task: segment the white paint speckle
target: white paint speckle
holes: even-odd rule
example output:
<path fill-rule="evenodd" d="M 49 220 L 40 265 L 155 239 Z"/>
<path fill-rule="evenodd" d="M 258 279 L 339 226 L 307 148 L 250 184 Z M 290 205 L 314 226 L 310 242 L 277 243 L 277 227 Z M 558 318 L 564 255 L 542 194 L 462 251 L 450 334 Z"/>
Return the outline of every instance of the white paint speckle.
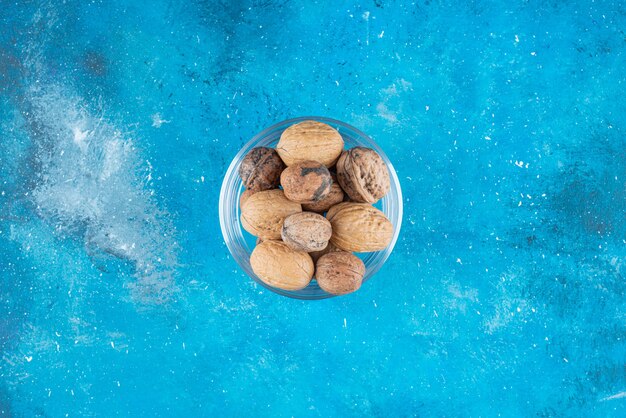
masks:
<path fill-rule="evenodd" d="M 152 123 L 152 127 L 159 128 L 164 124 L 167 123 L 171 123 L 169 122 L 171 121 L 162 119 L 160 114 L 158 113 L 154 113 L 156 114 L 151 115 Z"/>

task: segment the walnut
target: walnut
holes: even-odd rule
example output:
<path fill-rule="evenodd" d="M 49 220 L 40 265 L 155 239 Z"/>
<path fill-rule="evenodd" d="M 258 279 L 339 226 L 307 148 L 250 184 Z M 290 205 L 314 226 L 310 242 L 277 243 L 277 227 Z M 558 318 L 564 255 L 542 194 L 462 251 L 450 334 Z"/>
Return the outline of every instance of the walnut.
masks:
<path fill-rule="evenodd" d="M 314 272 L 314 265 L 312 259 L 306 252 L 296 251 L 292 249 L 283 242 L 275 240 L 266 240 L 256 246 L 251 255 L 250 260 L 251 267 L 256 275 L 265 283 L 271 286 L 286 290 L 299 290 L 304 288 L 309 284 Z"/>
<path fill-rule="evenodd" d="M 331 252 L 338 251 L 343 251 L 337 247 L 331 242 L 329 241 L 327 246 L 322 250 L 318 251 L 309 252 L 309 254 L 315 263 L 322 256 Z"/>
<path fill-rule="evenodd" d="M 326 124 L 313 121 L 304 121 L 300 123 L 292 125 L 283 132 L 276 148 L 278 154 L 288 167 L 299 162 L 311 160 L 317 161 L 329 168 L 336 162 L 344 147 L 344 142 L 342 137 L 337 130 Z"/>
<path fill-rule="evenodd" d="M 331 192 L 332 179 L 330 173 L 326 167 L 318 162 L 314 161 L 304 161 L 292 165 L 286 168 L 282 173 L 280 177 L 280 182 L 286 197 L 294 202 L 303 203 L 314 203 L 326 197 Z"/>
<path fill-rule="evenodd" d="M 295 250 L 310 252 L 323 250 L 327 246 L 332 233 L 331 223 L 325 218 L 318 214 L 310 212 L 301 212 L 288 216 L 285 220 L 282 229 L 282 240 L 291 248 Z"/>
<path fill-rule="evenodd" d="M 250 150 L 241 162 L 239 169 L 239 174 L 246 188 L 254 192 L 273 189 L 278 187 L 280 175 L 285 166 L 275 149 L 263 147 L 257 147 Z"/>
<path fill-rule="evenodd" d="M 334 206 L 329 212 L 333 211 L 332 215 L 329 219 L 331 223 L 333 232 L 331 238 L 331 242 L 341 249 L 352 252 L 369 252 L 383 250 L 390 244 L 393 236 L 393 226 L 384 213 L 370 205 L 366 204 L 352 203 L 341 203 L 333 212 Z"/>
<path fill-rule="evenodd" d="M 358 202 L 375 203 L 389 191 L 390 187 L 390 181 L 389 172 L 385 163 L 378 153 L 372 149 L 361 147 L 356 147 L 343 152 L 337 163 L 337 177 L 340 185 L 353 201 Z"/>
<path fill-rule="evenodd" d="M 286 198 L 282 190 L 268 190 L 255 193 L 246 200 L 241 209 L 241 222 L 244 229 L 253 235 L 265 240 L 280 239 L 282 226 L 285 218 L 290 215 L 302 211 L 301 205 Z"/>
<path fill-rule="evenodd" d="M 332 206 L 327 212 L 326 214 L 326 218 L 330 221 L 331 221 L 335 214 L 339 212 L 339 210 L 340 210 L 345 207 L 349 204 L 356 204 L 352 202 L 342 202 Z M 361 204 L 364 205 L 368 205 L 369 207 L 369 204 Z"/>
<path fill-rule="evenodd" d="M 249 190 L 244 190 L 240 196 L 239 200 L 240 206 L 240 208 L 244 206 L 243 205 L 248 198 L 255 193 L 255 191 Z"/>
<path fill-rule="evenodd" d="M 330 191 L 326 196 L 318 201 L 313 203 L 303 204 L 303 210 L 320 213 L 326 212 L 330 207 L 343 201 L 344 197 L 344 193 L 340 186 L 337 182 L 335 175 L 331 173 L 332 182 L 331 186 Z"/>
<path fill-rule="evenodd" d="M 318 284 L 322 289 L 329 293 L 337 295 L 341 295 L 353 292 L 360 288 L 366 270 L 363 261 L 351 253 L 342 251 L 331 252 L 319 258 L 316 264 L 315 276 Z"/>

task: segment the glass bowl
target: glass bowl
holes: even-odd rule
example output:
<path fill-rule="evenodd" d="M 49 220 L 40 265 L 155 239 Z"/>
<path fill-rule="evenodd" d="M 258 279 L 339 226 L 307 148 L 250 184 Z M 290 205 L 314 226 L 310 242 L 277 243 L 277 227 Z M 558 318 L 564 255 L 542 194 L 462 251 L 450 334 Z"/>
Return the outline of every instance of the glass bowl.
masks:
<path fill-rule="evenodd" d="M 314 279 L 306 288 L 296 291 L 288 291 L 270 286 L 258 278 L 253 271 L 250 264 L 250 256 L 256 243 L 256 238 L 243 229 L 240 222 L 239 198 L 244 189 L 242 182 L 238 174 L 240 163 L 249 150 L 257 146 L 275 147 L 283 131 L 291 125 L 307 120 L 312 120 L 325 123 L 337 129 L 344 139 L 346 150 L 355 146 L 362 146 L 371 148 L 377 151 L 385 162 L 389 170 L 391 185 L 389 193 L 374 205 L 385 213 L 394 226 L 394 233 L 391 242 L 386 249 L 376 252 L 355 254 L 363 260 L 366 270 L 363 283 L 372 277 L 383 265 L 393 250 L 401 229 L 403 209 L 403 202 L 400 184 L 392 164 L 381 148 L 368 136 L 354 127 L 340 121 L 323 117 L 302 117 L 283 121 L 268 128 L 259 133 L 240 150 L 229 166 L 222 184 L 219 203 L 219 212 L 221 228 L 225 243 L 233 257 L 243 270 L 255 281 L 262 286 L 278 294 L 292 298 L 312 300 L 335 296 L 322 290 Z"/>

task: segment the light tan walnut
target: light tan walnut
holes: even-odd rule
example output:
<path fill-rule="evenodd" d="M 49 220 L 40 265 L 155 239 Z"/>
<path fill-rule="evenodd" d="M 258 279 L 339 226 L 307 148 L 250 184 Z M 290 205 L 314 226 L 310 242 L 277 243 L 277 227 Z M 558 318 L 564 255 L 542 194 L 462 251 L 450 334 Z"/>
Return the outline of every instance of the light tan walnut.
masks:
<path fill-rule="evenodd" d="M 251 267 L 256 275 L 265 283 L 271 286 L 286 290 L 299 290 L 305 288 L 310 282 L 314 272 L 314 265 L 312 259 L 306 252 L 296 251 L 292 249 L 283 242 L 275 240 L 267 240 L 257 245 L 253 251 L 250 258 Z"/>
<path fill-rule="evenodd" d="M 387 194 L 390 188 L 390 180 L 388 168 L 380 155 L 372 149 L 361 147 L 356 147 L 343 152 L 337 163 L 337 178 L 339 183 L 351 200 L 357 202 L 374 203 Z"/>
<path fill-rule="evenodd" d="M 342 137 L 337 130 L 326 124 L 314 121 L 304 121 L 300 123 L 292 125 L 283 132 L 276 148 L 277 153 L 288 167 L 299 162 L 310 160 L 318 161 L 327 167 L 331 167 L 338 159 L 344 147 L 344 142 Z"/>
<path fill-rule="evenodd" d="M 332 233 L 331 223 L 325 218 L 318 214 L 310 212 L 301 212 L 288 216 L 285 220 L 283 224 L 281 236 L 283 241 L 291 248 L 295 250 L 309 252 L 323 250 L 327 246 Z"/>
<path fill-rule="evenodd" d="M 341 203 L 339 208 L 333 212 L 330 218 L 333 232 L 331 238 L 331 242 L 341 249 L 351 252 L 369 252 L 383 250 L 390 244 L 393 236 L 393 226 L 384 213 L 370 205 L 366 204 L 352 203 Z"/>
<path fill-rule="evenodd" d="M 240 207 L 243 207 L 243 205 L 247 199 L 255 193 L 256 192 L 248 189 L 246 190 L 244 190 L 240 196 L 239 203 L 240 203 Z"/>
<path fill-rule="evenodd" d="M 282 190 L 274 189 L 276 190 L 268 190 L 255 193 L 244 202 L 241 209 L 241 222 L 244 229 L 253 235 L 264 240 L 280 239 L 282 226 L 285 218 L 290 215 L 302 211 L 301 205 L 286 198 Z"/>
<path fill-rule="evenodd" d="M 360 288 L 365 272 L 365 266 L 362 260 L 356 256 L 348 252 L 342 251 L 331 252 L 323 256 L 317 261 L 315 275 L 318 285 L 324 290 L 329 293 L 337 295 L 341 295 L 353 292 Z"/>
<path fill-rule="evenodd" d="M 332 219 L 335 215 L 337 213 L 343 208 L 350 204 L 356 204 L 352 202 L 342 202 L 332 206 L 327 212 L 326 214 L 326 218 L 330 221 L 332 221 Z M 364 205 L 370 205 L 368 204 L 361 204 Z"/>

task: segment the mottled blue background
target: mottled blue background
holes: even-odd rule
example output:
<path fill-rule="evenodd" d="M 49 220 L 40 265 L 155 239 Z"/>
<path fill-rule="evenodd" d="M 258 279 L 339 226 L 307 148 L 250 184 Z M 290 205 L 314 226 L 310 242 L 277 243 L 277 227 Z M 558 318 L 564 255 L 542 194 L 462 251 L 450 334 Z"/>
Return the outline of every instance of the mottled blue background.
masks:
<path fill-rule="evenodd" d="M 486 416 L 623 416 L 626 412 L 626 216 L 626 6 L 623 2 L 493 1 L 344 2 L 247 0 L 237 1 L 0 1 L 0 415 L 17 416 Z M 355 295 L 315 302 L 285 299 L 264 290 L 243 275 L 222 242 L 217 211 L 219 187 L 227 166 L 239 148 L 260 130 L 286 118 L 312 114 L 341 119 L 372 135 L 394 162 L 405 194 L 405 220 L 398 245 L 384 268 Z"/>

